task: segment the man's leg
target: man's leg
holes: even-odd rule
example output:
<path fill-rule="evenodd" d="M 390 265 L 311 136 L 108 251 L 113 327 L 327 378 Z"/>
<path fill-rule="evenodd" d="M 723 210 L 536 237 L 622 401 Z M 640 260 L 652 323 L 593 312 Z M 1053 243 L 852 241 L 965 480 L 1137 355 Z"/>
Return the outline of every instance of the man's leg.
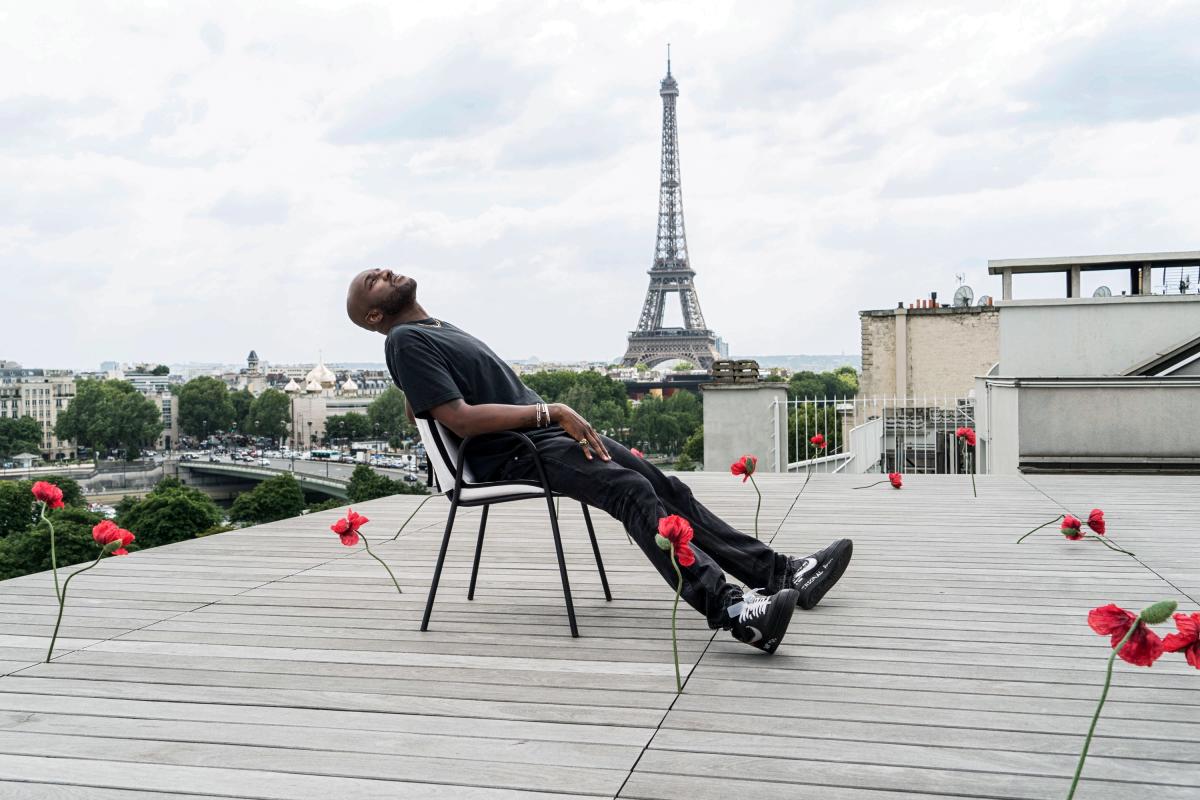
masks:
<path fill-rule="evenodd" d="M 660 549 L 655 542 L 658 520 L 669 513 L 646 476 L 616 461 L 587 460 L 580 446 L 567 436 L 542 439 L 537 446 L 553 489 L 573 499 L 601 509 L 621 522 L 631 537 L 673 589 L 677 580 L 668 552 Z M 682 599 L 706 616 L 712 628 L 729 628 L 731 623 L 726 608 L 742 599 L 740 588 L 728 582 L 719 566 L 694 539 L 695 565 L 680 568 L 683 578 Z M 500 472 L 501 479 L 537 479 L 531 457 L 522 456 L 508 463 Z"/>
<path fill-rule="evenodd" d="M 764 542 L 736 530 L 697 500 L 688 486 L 676 477 L 666 475 L 655 466 L 634 455 L 620 443 L 606 437 L 601 438 L 616 463 L 636 471 L 647 479 L 669 512 L 685 517 L 692 524 L 695 534 L 694 541 L 725 571 L 751 588 L 761 588 L 770 594 L 782 588 L 787 570 L 787 556 L 774 551 Z"/>

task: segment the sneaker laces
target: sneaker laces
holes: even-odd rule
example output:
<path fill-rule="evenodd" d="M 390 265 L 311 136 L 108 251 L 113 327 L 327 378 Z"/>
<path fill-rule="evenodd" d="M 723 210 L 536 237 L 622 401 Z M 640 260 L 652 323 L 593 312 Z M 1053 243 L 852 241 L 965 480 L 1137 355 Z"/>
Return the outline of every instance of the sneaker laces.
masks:
<path fill-rule="evenodd" d="M 760 590 L 748 590 L 743 596 L 743 607 L 739 615 L 739 622 L 746 623 L 760 615 L 765 614 L 772 598 L 767 595 L 760 594 Z"/>

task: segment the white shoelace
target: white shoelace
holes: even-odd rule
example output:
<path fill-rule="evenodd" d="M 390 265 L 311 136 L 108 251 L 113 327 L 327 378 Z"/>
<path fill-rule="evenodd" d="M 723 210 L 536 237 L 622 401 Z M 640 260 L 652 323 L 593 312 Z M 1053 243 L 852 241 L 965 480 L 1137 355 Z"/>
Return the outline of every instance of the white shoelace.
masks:
<path fill-rule="evenodd" d="M 743 607 L 739 615 L 739 621 L 745 623 L 758 616 L 765 613 L 770 600 L 769 596 L 759 594 L 757 590 L 750 590 L 743 595 Z"/>

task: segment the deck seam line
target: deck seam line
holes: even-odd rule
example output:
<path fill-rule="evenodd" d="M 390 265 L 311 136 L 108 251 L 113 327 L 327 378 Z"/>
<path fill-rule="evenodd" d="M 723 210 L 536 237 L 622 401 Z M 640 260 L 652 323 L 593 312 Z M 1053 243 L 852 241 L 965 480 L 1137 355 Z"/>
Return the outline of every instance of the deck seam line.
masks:
<path fill-rule="evenodd" d="M 340 560 L 358 555 L 361 550 L 351 553 L 343 554 L 286 575 L 280 576 L 230 595 L 218 598 L 160 619 L 155 620 L 116 635 L 103 638 L 83 647 L 64 651 L 61 655 L 85 651 L 98 644 L 117 640 L 124 636 L 144 630 L 160 623 L 170 621 L 184 615 L 204 609 L 222 602 L 265 587 L 277 582 L 284 581 L 308 571 L 319 568 Z M 15 676 L 24 671 L 49 662 L 39 661 L 14 671 L 2 674 L 0 678 Z"/>
<path fill-rule="evenodd" d="M 683 695 L 681 690 L 672 700 L 631 766 L 624 780 L 613 796 L 614 800 L 620 797 L 629 781 L 632 777 L 645 754 L 662 728 L 678 700 Z M 797 493 L 767 543 L 772 544 L 785 523 L 808 484 L 807 479 Z M 714 630 L 687 675 L 683 682 L 685 688 L 714 641 L 718 632 Z"/>
<path fill-rule="evenodd" d="M 1181 594 L 1193 603 L 1200 604 L 1200 602 L 1178 586 L 1172 581 L 1161 574 L 1155 569 L 1139 557 L 1131 554 L 1130 557 L 1144 568 Z M 1028 476 L 1020 472 L 1020 477 L 1030 486 L 1066 512 L 1071 514 L 1071 510 L 1047 492 L 1029 480 Z"/>

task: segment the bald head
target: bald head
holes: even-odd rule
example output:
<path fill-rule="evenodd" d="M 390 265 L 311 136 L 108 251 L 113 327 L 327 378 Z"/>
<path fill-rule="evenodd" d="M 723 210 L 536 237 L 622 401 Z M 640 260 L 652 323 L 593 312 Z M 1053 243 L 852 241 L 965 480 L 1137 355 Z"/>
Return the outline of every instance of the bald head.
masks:
<path fill-rule="evenodd" d="M 368 269 L 357 274 L 349 284 L 346 301 L 347 315 L 354 324 L 365 329 L 386 334 L 395 323 L 416 309 L 416 281 L 410 277 L 396 274 L 391 269 Z"/>

